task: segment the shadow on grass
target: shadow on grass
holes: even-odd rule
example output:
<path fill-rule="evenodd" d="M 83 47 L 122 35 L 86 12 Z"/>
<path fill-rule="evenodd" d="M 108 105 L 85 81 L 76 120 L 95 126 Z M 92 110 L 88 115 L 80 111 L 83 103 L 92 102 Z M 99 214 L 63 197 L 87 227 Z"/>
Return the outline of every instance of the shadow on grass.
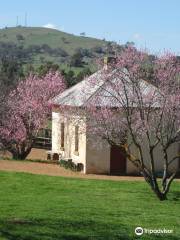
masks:
<path fill-rule="evenodd" d="M 162 236 L 150 235 L 144 235 L 139 238 L 138 236 L 135 236 L 132 229 L 120 224 L 112 224 L 112 225 L 94 221 L 80 221 L 76 220 L 72 221 L 65 220 L 59 219 L 61 220 L 41 220 L 11 219 L 12 220 L 0 221 L 0 239 L 7 240 L 69 240 L 116 240 L 114 239 L 125 240 L 137 239 L 146 240 L 153 240 L 158 239 L 165 240 L 179 240 L 179 238 L 171 235 L 171 236 L 166 235 Z"/>
<path fill-rule="evenodd" d="M 172 195 L 168 198 L 171 200 L 176 201 L 180 201 L 180 191 L 172 191 L 171 194 Z"/>
<path fill-rule="evenodd" d="M 3 237 L 3 239 L 14 240 L 56 240 L 60 239 L 67 240 L 75 240 L 98 239 L 105 239 L 109 240 L 114 239 L 118 239 L 131 240 L 128 236 L 127 231 L 124 226 L 120 227 L 119 225 L 120 229 L 116 227 L 93 221 L 80 221 L 76 220 L 72 221 L 64 220 L 35 220 L 11 219 L 13 220 L 0 221 L 0 237 Z"/>

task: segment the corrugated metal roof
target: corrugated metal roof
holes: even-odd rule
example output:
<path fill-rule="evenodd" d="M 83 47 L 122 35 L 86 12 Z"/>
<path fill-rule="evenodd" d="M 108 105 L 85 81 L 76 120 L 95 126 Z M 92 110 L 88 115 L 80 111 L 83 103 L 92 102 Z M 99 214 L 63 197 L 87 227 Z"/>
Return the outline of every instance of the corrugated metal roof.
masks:
<path fill-rule="evenodd" d="M 84 105 L 88 100 L 104 83 L 104 79 L 102 79 L 102 76 L 103 70 L 100 70 L 98 71 L 87 78 L 80 82 L 74 86 L 66 90 L 62 93 L 55 97 L 52 102 L 57 105 L 77 106 L 79 107 Z M 93 83 L 94 79 L 96 79 L 96 83 L 94 85 Z"/>
<path fill-rule="evenodd" d="M 62 93 L 55 97 L 52 102 L 56 105 L 61 105 L 81 107 L 90 104 L 97 106 L 119 107 L 125 99 L 125 92 L 122 86 L 122 91 L 119 91 L 120 88 L 118 86 L 118 91 L 116 91 L 115 87 L 122 82 L 117 76 L 116 73 L 119 69 L 112 70 L 109 75 L 107 81 L 104 74 L 104 69 L 98 71 L 74 86 L 66 90 Z M 156 91 L 157 93 L 157 88 L 153 85 L 143 80 L 139 80 L 139 85 L 144 97 L 148 96 L 152 91 Z M 126 91 L 129 96 L 133 96 L 133 92 L 132 83 L 128 77 L 128 73 L 126 69 L 121 70 L 121 72 L 124 72 L 125 78 L 124 76 Z M 122 101 L 120 104 L 120 100 Z"/>

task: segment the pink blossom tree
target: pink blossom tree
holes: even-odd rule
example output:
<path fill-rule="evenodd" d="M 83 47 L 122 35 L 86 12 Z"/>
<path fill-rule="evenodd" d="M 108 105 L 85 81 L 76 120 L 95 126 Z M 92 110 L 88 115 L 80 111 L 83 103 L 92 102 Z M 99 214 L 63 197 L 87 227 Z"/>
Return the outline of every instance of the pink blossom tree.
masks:
<path fill-rule="evenodd" d="M 179 160 L 179 154 L 175 152 L 173 157 L 168 154 L 173 145 L 180 141 L 180 107 L 180 63 L 174 55 L 168 53 L 159 57 L 155 57 L 152 63 L 151 76 L 153 80 L 153 85 L 144 77 L 148 75 L 146 65 L 149 60 L 148 54 L 144 52 L 138 51 L 133 47 L 128 47 L 116 58 L 116 62 L 112 63 L 102 74 L 105 84 L 101 85 L 95 96 L 90 99 L 86 107 L 88 116 L 91 123 L 90 129 L 96 136 L 100 136 L 108 141 L 110 145 L 116 145 L 123 149 L 127 159 L 133 163 L 144 177 L 146 181 L 150 186 L 153 191 L 160 200 L 165 200 L 171 184 L 178 173 L 178 169 L 170 173 L 169 169 L 173 162 Z M 161 180 L 159 184 L 156 166 L 161 157 L 157 153 L 157 149 L 160 149 L 163 166 L 163 171 Z M 99 84 L 96 78 L 90 81 L 92 86 Z M 132 144 L 136 149 L 136 155 L 132 150 Z M 146 149 L 146 153 L 144 153 L 144 146 Z"/>
<path fill-rule="evenodd" d="M 40 78 L 35 75 L 30 74 L 24 81 L 20 81 L 15 90 L 11 91 L 8 97 L 7 102 L 7 108 L 4 120 L 1 124 L 0 129 L 0 141 L 3 146 L 12 153 L 14 159 L 25 159 L 30 152 L 34 142 L 34 138 L 37 134 L 39 129 L 43 126 L 47 119 L 51 111 L 51 107 L 49 101 L 51 99 L 58 94 L 65 90 L 65 85 L 63 77 L 61 76 L 59 72 L 53 72 L 51 71 L 42 78 Z"/>

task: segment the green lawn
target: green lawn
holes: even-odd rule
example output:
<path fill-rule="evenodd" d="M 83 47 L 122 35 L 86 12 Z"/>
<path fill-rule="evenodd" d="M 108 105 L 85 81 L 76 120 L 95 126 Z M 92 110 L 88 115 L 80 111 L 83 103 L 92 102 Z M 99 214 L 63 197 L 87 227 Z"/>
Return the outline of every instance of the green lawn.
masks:
<path fill-rule="evenodd" d="M 85 239 L 107 239 L 105 240 L 120 239 L 126 240 L 135 239 L 180 239 L 180 194 L 178 194 L 180 187 L 180 182 L 173 183 L 172 190 L 168 201 L 160 202 L 155 197 L 144 182 L 134 182 L 78 179 L 74 179 L 58 177 L 54 177 L 21 173 L 9 173 L 1 171 L 0 174 L 0 239 L 19 240 L 43 240 L 72 239 L 76 240 Z M 160 236 L 152 235 L 135 236 L 134 228 L 138 226 L 149 228 L 165 228 L 174 230 L 174 234 Z"/>

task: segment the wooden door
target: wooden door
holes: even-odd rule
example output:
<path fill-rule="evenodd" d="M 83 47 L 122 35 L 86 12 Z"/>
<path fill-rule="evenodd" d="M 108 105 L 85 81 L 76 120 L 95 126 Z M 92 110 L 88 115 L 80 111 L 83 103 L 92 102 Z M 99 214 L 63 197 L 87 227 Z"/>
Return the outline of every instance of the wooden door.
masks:
<path fill-rule="evenodd" d="M 117 175 L 125 175 L 126 173 L 126 158 L 125 153 L 123 149 L 115 145 L 113 145 L 112 147 L 111 145 L 110 162 L 110 174 Z"/>

